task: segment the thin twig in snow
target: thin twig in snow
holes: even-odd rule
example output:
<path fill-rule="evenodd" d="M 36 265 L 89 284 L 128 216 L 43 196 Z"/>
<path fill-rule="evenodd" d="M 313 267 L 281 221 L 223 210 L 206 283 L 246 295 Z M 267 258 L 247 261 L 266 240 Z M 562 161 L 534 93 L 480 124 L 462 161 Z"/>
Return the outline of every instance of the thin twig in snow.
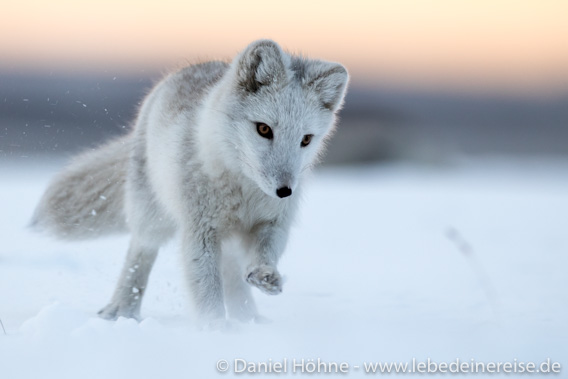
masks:
<path fill-rule="evenodd" d="M 495 291 L 490 279 L 481 263 L 477 258 L 471 245 L 468 241 L 464 239 L 457 229 L 451 227 L 446 230 L 446 236 L 467 259 L 484 292 L 489 304 L 496 319 L 499 320 L 498 303 L 495 293 Z"/>

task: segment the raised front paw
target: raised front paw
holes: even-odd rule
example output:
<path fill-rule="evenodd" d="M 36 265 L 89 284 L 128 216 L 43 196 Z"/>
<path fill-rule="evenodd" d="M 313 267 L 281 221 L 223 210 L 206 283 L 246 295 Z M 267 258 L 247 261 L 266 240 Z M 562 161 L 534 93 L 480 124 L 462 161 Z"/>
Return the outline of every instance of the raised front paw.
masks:
<path fill-rule="evenodd" d="M 246 279 L 248 283 L 257 287 L 262 291 L 270 295 L 276 295 L 282 292 L 282 279 L 280 275 L 275 268 L 267 265 L 263 265 L 254 268 L 247 274 Z"/>

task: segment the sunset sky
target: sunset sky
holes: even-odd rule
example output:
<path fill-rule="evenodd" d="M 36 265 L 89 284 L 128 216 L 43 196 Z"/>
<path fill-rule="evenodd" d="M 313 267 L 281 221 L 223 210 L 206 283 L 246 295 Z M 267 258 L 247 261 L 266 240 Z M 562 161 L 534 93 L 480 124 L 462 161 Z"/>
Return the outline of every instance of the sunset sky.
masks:
<path fill-rule="evenodd" d="M 91 70 L 160 69 L 180 64 L 188 60 L 231 57 L 255 38 L 272 38 L 291 51 L 344 63 L 352 73 L 353 81 L 360 84 L 390 82 L 405 85 L 433 85 L 488 89 L 561 91 L 568 89 L 568 0 L 522 1 L 482 0 L 472 1 L 448 0 L 398 1 L 234 1 L 56 0 L 2 0 L 0 19 L 0 69 L 78 69 Z"/>

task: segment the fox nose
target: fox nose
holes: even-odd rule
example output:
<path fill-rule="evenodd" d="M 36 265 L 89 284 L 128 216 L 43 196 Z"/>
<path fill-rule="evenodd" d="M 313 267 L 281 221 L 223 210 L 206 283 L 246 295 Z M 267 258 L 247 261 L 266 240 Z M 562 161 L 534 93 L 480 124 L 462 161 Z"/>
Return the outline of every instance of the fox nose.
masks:
<path fill-rule="evenodd" d="M 277 197 L 284 198 L 290 196 L 292 193 L 292 189 L 289 187 L 282 187 L 276 190 Z"/>

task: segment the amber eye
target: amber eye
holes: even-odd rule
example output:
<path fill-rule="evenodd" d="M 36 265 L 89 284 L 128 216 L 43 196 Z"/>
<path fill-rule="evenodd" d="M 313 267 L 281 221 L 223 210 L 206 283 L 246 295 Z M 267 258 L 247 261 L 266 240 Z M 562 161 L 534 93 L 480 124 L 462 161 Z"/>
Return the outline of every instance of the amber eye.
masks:
<path fill-rule="evenodd" d="M 258 134 L 264 138 L 271 139 L 273 138 L 273 134 L 271 128 L 267 125 L 264 123 L 256 123 L 257 129 Z"/>
<path fill-rule="evenodd" d="M 310 144 L 311 141 L 313 136 L 312 134 L 307 134 L 309 135 L 304 135 L 301 142 L 301 147 L 305 147 Z"/>

